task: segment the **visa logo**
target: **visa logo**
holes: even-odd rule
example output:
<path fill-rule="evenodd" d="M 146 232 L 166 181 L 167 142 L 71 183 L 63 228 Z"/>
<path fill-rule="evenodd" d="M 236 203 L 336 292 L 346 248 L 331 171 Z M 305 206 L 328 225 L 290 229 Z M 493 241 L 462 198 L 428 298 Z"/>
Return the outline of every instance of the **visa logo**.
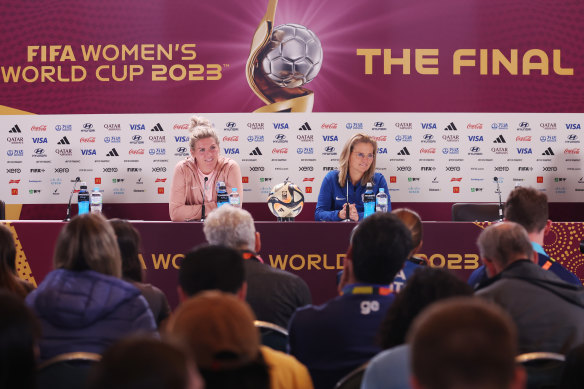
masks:
<path fill-rule="evenodd" d="M 330 136 L 332 135 L 323 135 L 323 140 L 326 141 L 338 141 L 338 136 L 334 135 Z"/>
<path fill-rule="evenodd" d="M 273 123 L 274 129 L 287 129 L 289 128 L 288 123 Z"/>
<path fill-rule="evenodd" d="M 517 148 L 518 155 L 519 154 L 532 154 L 532 149 L 530 148 Z"/>
<path fill-rule="evenodd" d="M 33 138 L 33 143 L 47 143 L 47 139 L 46 137 L 43 137 L 39 138 Z"/>
<path fill-rule="evenodd" d="M 176 142 L 188 142 L 189 138 L 188 136 L 174 136 Z"/>
<path fill-rule="evenodd" d="M 469 141 L 474 142 L 481 141 L 482 143 L 483 139 L 483 136 L 478 136 L 472 135 L 474 136 L 468 136 Z"/>
<path fill-rule="evenodd" d="M 566 127 L 566 129 L 571 130 L 581 129 L 581 128 L 580 124 L 576 123 L 569 123 L 565 125 Z"/>
<path fill-rule="evenodd" d="M 81 152 L 82 155 L 96 155 L 96 150 L 94 149 L 82 149 Z"/>
<path fill-rule="evenodd" d="M 423 129 L 436 129 L 436 123 L 421 123 L 422 130 Z"/>
<path fill-rule="evenodd" d="M 231 154 L 231 155 L 235 154 L 239 154 L 239 149 L 237 148 L 224 148 L 224 153 L 227 154 Z"/>
<path fill-rule="evenodd" d="M 388 153 L 387 148 L 378 148 L 378 149 L 377 153 L 380 154 L 386 154 Z"/>
<path fill-rule="evenodd" d="M 130 129 L 133 130 L 145 130 L 145 125 L 143 124 L 130 124 Z"/>

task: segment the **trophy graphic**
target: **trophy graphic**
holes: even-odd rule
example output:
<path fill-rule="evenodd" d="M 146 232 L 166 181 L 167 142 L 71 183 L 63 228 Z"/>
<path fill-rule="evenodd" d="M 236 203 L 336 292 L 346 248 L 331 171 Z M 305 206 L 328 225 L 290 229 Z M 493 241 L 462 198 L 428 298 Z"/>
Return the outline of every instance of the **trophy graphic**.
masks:
<path fill-rule="evenodd" d="M 253 112 L 312 112 L 314 100 L 314 91 L 301 87 L 316 77 L 322 65 L 323 53 L 320 41 L 312 31 L 303 26 L 296 24 L 285 24 L 273 28 L 277 0 L 269 0 L 268 8 L 253 36 L 250 52 L 246 65 L 246 78 L 252 90 L 266 105 Z"/>

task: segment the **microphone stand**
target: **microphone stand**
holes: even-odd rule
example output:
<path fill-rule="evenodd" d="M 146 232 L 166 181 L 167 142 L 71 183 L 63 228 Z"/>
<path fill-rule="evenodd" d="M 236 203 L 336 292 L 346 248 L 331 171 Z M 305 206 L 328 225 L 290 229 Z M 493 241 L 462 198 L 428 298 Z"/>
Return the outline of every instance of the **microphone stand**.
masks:
<path fill-rule="evenodd" d="M 69 198 L 68 204 L 66 218 L 62 221 L 67 222 L 69 222 L 71 218 L 71 207 L 72 197 L 75 192 L 76 186 L 76 184 L 80 181 L 80 177 L 76 177 L 75 181 L 74 182 L 74 186 Z"/>
<path fill-rule="evenodd" d="M 497 185 L 497 189 L 494 193 L 498 194 L 499 200 L 499 210 L 498 208 L 499 214 L 499 222 L 503 221 L 503 208 L 501 194 L 500 186 L 499 184 L 498 177 L 494 177 L 494 181 L 495 181 Z"/>

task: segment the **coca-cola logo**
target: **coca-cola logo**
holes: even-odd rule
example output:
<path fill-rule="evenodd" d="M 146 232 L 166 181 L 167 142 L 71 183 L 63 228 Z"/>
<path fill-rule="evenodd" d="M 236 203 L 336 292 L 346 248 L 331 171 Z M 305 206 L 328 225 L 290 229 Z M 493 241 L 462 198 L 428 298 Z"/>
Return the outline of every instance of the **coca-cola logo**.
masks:
<path fill-rule="evenodd" d="M 564 154 L 580 154 L 580 149 L 576 148 L 568 149 L 568 148 L 564 150 Z"/>
<path fill-rule="evenodd" d="M 383 135 L 385 136 L 370 136 L 372 139 L 378 142 L 383 142 L 387 141 L 387 136 Z"/>
<path fill-rule="evenodd" d="M 95 143 L 96 138 L 94 137 L 82 137 L 81 139 L 80 137 L 80 142 L 83 143 Z"/>
<path fill-rule="evenodd" d="M 288 148 L 275 148 L 272 150 L 272 154 L 287 154 L 288 152 Z"/>
<path fill-rule="evenodd" d="M 144 149 L 142 148 L 140 149 L 130 149 L 129 152 L 130 155 L 143 155 L 144 153 Z"/>
<path fill-rule="evenodd" d="M 237 142 L 239 138 L 239 136 L 224 136 L 223 139 L 224 142 Z"/>
<path fill-rule="evenodd" d="M 435 154 L 436 152 L 436 148 L 421 148 L 420 151 L 420 153 L 425 154 Z"/>
<path fill-rule="evenodd" d="M 187 130 L 189 127 L 189 125 L 187 124 L 174 124 L 173 129 L 176 130 Z"/>
<path fill-rule="evenodd" d="M 470 123 L 467 125 L 467 129 L 483 129 L 483 125 L 482 123 L 478 123 L 474 124 Z"/>
<path fill-rule="evenodd" d="M 531 136 L 517 136 L 516 139 L 516 141 L 529 142 L 533 139 L 532 138 Z"/>
<path fill-rule="evenodd" d="M 321 126 L 322 129 L 337 129 L 338 125 L 337 123 L 323 123 Z"/>
<path fill-rule="evenodd" d="M 31 131 L 45 131 L 47 130 L 47 126 L 46 125 L 34 126 L 34 124 L 31 128 Z"/>

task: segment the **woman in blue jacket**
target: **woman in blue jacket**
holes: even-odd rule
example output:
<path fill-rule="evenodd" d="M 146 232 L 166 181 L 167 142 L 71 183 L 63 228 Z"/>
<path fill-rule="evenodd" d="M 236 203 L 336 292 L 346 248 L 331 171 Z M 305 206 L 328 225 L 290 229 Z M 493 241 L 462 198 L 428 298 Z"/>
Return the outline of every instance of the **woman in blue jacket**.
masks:
<path fill-rule="evenodd" d="M 377 142 L 366 134 L 357 133 L 346 142 L 341 153 L 339 163 L 339 169 L 330 172 L 325 176 L 320 189 L 315 214 L 315 221 L 339 221 L 345 219 L 349 219 L 356 222 L 362 219 L 364 210 L 363 197 L 368 181 L 373 184 L 374 193 L 378 193 L 379 188 L 383 188 L 388 195 L 388 210 L 392 210 L 387 183 L 382 174 L 375 172 L 377 148 Z"/>
<path fill-rule="evenodd" d="M 137 288 L 121 279 L 122 269 L 121 256 L 113 229 L 102 216 L 95 214 L 85 214 L 73 218 L 61 231 L 57 240 L 53 262 L 55 269 L 48 274 L 36 290 L 27 295 L 26 302 L 40 320 L 42 328 L 42 337 L 40 343 L 40 360 L 44 361 L 60 354 L 74 352 L 90 352 L 100 354 L 110 345 L 119 339 L 136 332 L 156 333 L 157 329 L 152 313 L 146 301 Z"/>

